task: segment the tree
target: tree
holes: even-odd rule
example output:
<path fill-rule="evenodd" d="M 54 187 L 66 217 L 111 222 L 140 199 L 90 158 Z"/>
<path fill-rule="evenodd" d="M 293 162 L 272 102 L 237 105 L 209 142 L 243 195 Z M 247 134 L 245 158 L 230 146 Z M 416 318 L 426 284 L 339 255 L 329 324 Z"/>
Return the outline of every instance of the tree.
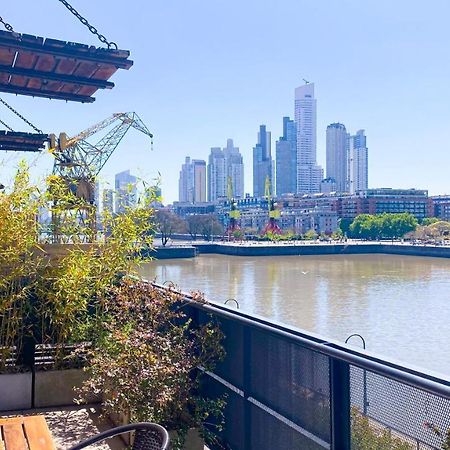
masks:
<path fill-rule="evenodd" d="M 222 235 L 224 231 L 222 224 L 218 221 L 217 217 L 213 214 L 206 215 L 201 215 L 201 231 L 202 237 L 206 240 L 210 240 L 212 236 L 217 235 Z"/>
<path fill-rule="evenodd" d="M 307 240 L 313 240 L 317 239 L 318 235 L 316 231 L 312 229 L 309 229 L 303 236 L 303 238 Z"/>
<path fill-rule="evenodd" d="M 407 233 L 415 230 L 417 226 L 417 220 L 412 214 L 408 213 L 390 214 L 385 213 L 377 215 L 361 214 L 357 216 L 350 226 L 349 230 L 354 237 L 362 239 L 381 239 L 379 238 L 391 239 L 403 237 Z"/>
<path fill-rule="evenodd" d="M 198 235 L 200 234 L 202 226 L 202 216 L 197 214 L 191 214 L 186 217 L 186 222 L 187 230 L 193 240 L 196 240 Z"/>
<path fill-rule="evenodd" d="M 168 210 L 161 209 L 156 211 L 155 216 L 156 226 L 157 230 L 161 235 L 161 242 L 164 247 L 175 232 L 185 232 L 185 224 L 177 215 L 172 212 Z"/>

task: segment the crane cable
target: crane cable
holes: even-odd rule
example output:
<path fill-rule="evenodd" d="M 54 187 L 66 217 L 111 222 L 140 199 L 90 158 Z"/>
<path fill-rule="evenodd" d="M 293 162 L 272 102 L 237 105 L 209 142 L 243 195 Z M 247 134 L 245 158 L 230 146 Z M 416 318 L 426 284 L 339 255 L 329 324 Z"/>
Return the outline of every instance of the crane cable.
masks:
<path fill-rule="evenodd" d="M 0 118 L 0 123 L 6 128 L 10 131 L 13 132 L 15 131 L 3 121 Z"/>
<path fill-rule="evenodd" d="M 12 32 L 14 31 L 12 26 L 8 23 L 0 16 L 0 23 L 2 23 L 6 29 L 8 31 Z"/>
<path fill-rule="evenodd" d="M 5 101 L 1 98 L 0 97 L 0 102 L 10 110 L 16 115 L 33 129 L 36 133 L 43 134 L 42 130 L 39 129 L 29 121 L 16 110 L 12 107 Z"/>
<path fill-rule="evenodd" d="M 108 46 L 108 50 L 113 46 L 117 51 L 118 47 L 115 42 L 111 41 L 108 42 L 107 38 L 97 30 L 97 28 L 90 24 L 87 19 L 82 16 L 73 6 L 69 4 L 67 0 L 57 0 L 61 3 L 84 25 L 88 28 L 91 33 L 97 36 L 100 41 Z"/>

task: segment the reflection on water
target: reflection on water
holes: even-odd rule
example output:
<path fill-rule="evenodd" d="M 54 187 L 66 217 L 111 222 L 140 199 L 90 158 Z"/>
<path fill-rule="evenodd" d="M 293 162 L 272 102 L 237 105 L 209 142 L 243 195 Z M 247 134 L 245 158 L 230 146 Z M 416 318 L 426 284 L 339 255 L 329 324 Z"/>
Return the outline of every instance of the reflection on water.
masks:
<path fill-rule="evenodd" d="M 204 255 L 191 259 L 155 261 L 144 266 L 141 273 L 148 279 L 155 279 L 159 282 L 172 281 L 185 291 L 196 290 L 204 292 L 208 298 L 221 302 L 233 297 L 238 300 L 243 311 L 252 312 L 342 341 L 351 333 L 360 333 L 365 337 L 368 349 L 403 361 L 450 375 L 449 321 L 450 317 L 450 260 L 434 258 L 409 257 L 389 255 L 242 257 L 218 255 Z"/>

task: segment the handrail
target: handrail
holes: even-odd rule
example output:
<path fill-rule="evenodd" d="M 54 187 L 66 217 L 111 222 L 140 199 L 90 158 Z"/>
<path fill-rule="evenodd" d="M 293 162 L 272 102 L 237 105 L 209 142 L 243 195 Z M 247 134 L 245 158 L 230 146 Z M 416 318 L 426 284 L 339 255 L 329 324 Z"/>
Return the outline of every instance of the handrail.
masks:
<path fill-rule="evenodd" d="M 196 301 L 188 294 L 178 291 L 192 307 L 229 319 L 236 321 L 253 328 L 262 330 L 273 335 L 278 336 L 329 357 L 344 361 L 359 368 L 364 369 L 425 391 L 429 393 L 439 395 L 450 400 L 450 380 L 443 378 L 386 360 L 381 357 L 369 355 L 366 351 L 356 351 L 338 343 L 329 341 L 285 325 L 277 324 L 264 318 L 247 315 L 240 310 L 231 310 L 219 304 L 209 302 L 205 303 L 200 303 Z M 152 282 L 153 287 L 167 290 L 167 287 Z"/>

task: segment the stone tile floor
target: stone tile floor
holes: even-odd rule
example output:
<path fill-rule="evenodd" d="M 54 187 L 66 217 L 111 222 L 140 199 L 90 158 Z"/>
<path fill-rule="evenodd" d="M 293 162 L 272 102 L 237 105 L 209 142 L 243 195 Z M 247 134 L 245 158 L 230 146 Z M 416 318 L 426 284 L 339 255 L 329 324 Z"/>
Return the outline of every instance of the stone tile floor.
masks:
<path fill-rule="evenodd" d="M 36 415 L 41 414 L 45 416 L 48 425 L 51 432 L 57 449 L 60 450 L 65 450 L 87 438 L 113 427 L 113 424 L 107 419 L 101 417 L 98 407 L 75 406 L 73 407 L 29 410 L 25 411 L 18 411 L 10 415 Z M 112 438 L 105 442 L 89 447 L 101 450 L 119 450 L 126 449 L 126 446 L 120 438 Z"/>

